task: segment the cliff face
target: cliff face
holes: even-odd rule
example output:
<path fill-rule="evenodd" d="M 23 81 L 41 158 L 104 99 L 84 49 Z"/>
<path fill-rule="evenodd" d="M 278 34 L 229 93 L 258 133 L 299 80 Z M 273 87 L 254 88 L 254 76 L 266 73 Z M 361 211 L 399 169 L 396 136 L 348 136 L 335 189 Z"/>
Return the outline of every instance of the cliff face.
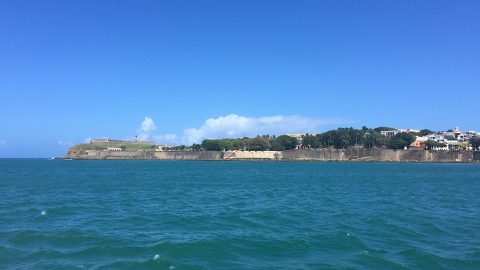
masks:
<path fill-rule="evenodd" d="M 223 152 L 219 151 L 172 151 L 170 152 L 160 151 L 158 152 L 154 152 L 154 155 L 155 159 L 166 160 L 222 160 L 223 158 Z"/>
<path fill-rule="evenodd" d="M 70 149 L 66 157 L 76 159 L 147 159 L 170 160 L 223 160 L 223 152 L 217 151 L 148 151 L 117 151 L 94 150 L 72 151 Z"/>
<path fill-rule="evenodd" d="M 282 160 L 283 156 L 281 151 L 226 151 L 224 154 L 223 159 L 226 160 Z"/>
<path fill-rule="evenodd" d="M 68 158 L 79 159 L 146 159 L 169 160 L 280 160 L 303 161 L 307 160 L 316 161 L 369 161 L 392 162 L 467 162 L 480 161 L 480 152 L 462 151 L 463 152 L 449 151 L 407 150 L 373 149 L 323 149 L 276 151 L 229 151 L 225 152 L 217 151 L 126 151 L 82 150 L 72 146 L 67 155 Z"/>
<path fill-rule="evenodd" d="M 473 152 L 469 151 L 458 152 L 454 151 L 439 151 L 417 150 L 402 150 L 380 149 L 317 149 L 315 150 L 296 150 L 284 151 L 282 152 L 284 160 L 308 160 L 331 161 L 373 161 L 396 162 L 470 162 L 474 161 Z"/>

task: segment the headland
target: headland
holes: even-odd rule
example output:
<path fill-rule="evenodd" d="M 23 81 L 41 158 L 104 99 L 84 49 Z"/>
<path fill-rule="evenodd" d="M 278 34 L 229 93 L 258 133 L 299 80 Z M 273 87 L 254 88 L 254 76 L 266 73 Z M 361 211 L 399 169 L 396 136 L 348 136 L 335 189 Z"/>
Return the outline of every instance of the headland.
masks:
<path fill-rule="evenodd" d="M 388 162 L 459 162 L 464 163 L 480 161 L 480 133 L 473 131 L 462 132 L 457 128 L 441 132 L 436 132 L 428 130 L 398 129 L 386 127 L 371 129 L 365 127 L 361 129 L 341 128 L 318 134 L 292 134 L 277 136 L 262 135 L 251 138 L 246 137 L 234 139 L 204 139 L 201 144 L 168 146 L 155 144 L 155 142 L 135 140 L 130 141 L 106 139 L 94 139 L 87 143 L 77 145 L 69 149 L 65 158 L 78 159 L 140 159 L 173 160 L 259 160 L 282 161 L 357 161 Z"/>
<path fill-rule="evenodd" d="M 138 149 L 136 150 L 124 150 L 120 151 L 116 150 L 98 149 L 93 150 L 81 149 L 82 147 L 77 146 L 71 148 L 65 158 L 77 159 L 96 160 L 119 160 L 138 159 L 161 160 L 187 160 L 210 161 L 233 161 L 237 160 L 254 161 L 342 161 L 377 162 L 428 162 L 459 163 L 480 162 L 480 152 L 474 151 L 453 151 L 400 149 L 396 150 L 390 149 L 364 149 L 360 148 L 334 149 L 330 148 L 314 149 L 296 149 L 280 151 L 244 151 L 240 150 L 222 151 L 207 151 L 177 150 L 165 151 Z"/>

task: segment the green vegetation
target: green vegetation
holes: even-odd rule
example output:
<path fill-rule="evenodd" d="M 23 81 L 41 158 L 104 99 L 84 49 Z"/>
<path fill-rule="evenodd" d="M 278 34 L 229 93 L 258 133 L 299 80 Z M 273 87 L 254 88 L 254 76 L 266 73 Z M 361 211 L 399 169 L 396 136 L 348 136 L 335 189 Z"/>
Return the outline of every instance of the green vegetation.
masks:
<path fill-rule="evenodd" d="M 415 141 L 416 137 L 417 136 L 404 132 L 400 133 L 399 133 L 393 138 L 398 138 L 404 140 L 408 146 Z"/>
<path fill-rule="evenodd" d="M 251 151 L 265 151 L 270 149 L 271 145 L 269 141 L 269 138 L 265 136 L 263 137 L 257 136 L 257 137 L 249 139 L 245 139 L 246 141 L 246 150 Z"/>
<path fill-rule="evenodd" d="M 321 143 L 317 137 L 312 135 L 307 134 L 303 137 L 302 144 L 307 148 L 319 148 L 323 145 Z"/>
<path fill-rule="evenodd" d="M 378 127 L 374 129 L 374 131 L 380 133 L 382 131 L 391 131 L 396 130 L 396 128 L 388 127 Z"/>
<path fill-rule="evenodd" d="M 285 135 L 283 135 L 276 138 L 274 138 L 270 139 L 270 142 L 271 146 L 270 150 L 276 151 L 280 151 L 287 150 L 295 149 L 298 144 L 298 140 L 296 138 Z"/>
<path fill-rule="evenodd" d="M 202 150 L 202 146 L 203 145 L 199 144 L 194 143 L 191 148 L 192 148 L 193 151 L 198 151 Z"/>
<path fill-rule="evenodd" d="M 182 151 L 187 150 L 187 147 L 184 145 L 179 145 L 181 146 L 176 146 L 166 147 L 166 150 L 171 151 Z"/>
<path fill-rule="evenodd" d="M 388 142 L 388 148 L 391 149 L 403 149 L 404 147 L 408 147 L 408 145 L 406 141 L 400 138 L 394 137 L 395 138 L 391 138 Z"/>
<path fill-rule="evenodd" d="M 469 142 L 474 149 L 479 149 L 480 147 L 480 136 L 474 136 L 476 137 L 472 137 L 469 141 Z"/>
<path fill-rule="evenodd" d="M 247 144 L 244 140 L 240 139 L 208 139 L 203 141 L 201 145 L 196 144 L 192 145 L 192 149 L 199 150 L 203 149 L 208 151 L 239 150 L 243 150 L 246 148 L 246 144 Z"/>
<path fill-rule="evenodd" d="M 258 136 L 253 138 L 231 139 L 208 139 L 203 141 L 201 145 L 192 145 L 192 149 L 201 150 L 201 149 L 209 151 L 224 151 L 237 150 L 260 151 L 275 150 L 277 151 L 294 149 L 298 144 L 298 139 L 285 135 L 277 137 L 271 137 L 267 135 L 265 136 Z"/>
<path fill-rule="evenodd" d="M 421 136 L 425 136 L 431 134 L 432 134 L 435 132 L 428 129 L 421 129 L 419 135 Z"/>
<path fill-rule="evenodd" d="M 365 141 L 365 135 L 368 130 L 362 130 L 350 128 L 338 128 L 337 130 L 333 130 L 317 135 L 319 141 L 322 146 L 327 147 L 333 147 L 338 149 L 342 149 L 347 148 L 351 146 L 358 145 L 363 145 Z"/>
<path fill-rule="evenodd" d="M 364 147 L 367 148 L 375 148 L 375 147 L 379 148 L 384 147 L 387 145 L 388 139 L 387 137 L 379 133 L 374 131 L 369 131 L 371 132 L 366 132 L 365 135 Z"/>
<path fill-rule="evenodd" d="M 114 142 L 93 142 L 95 143 L 81 144 L 77 146 L 81 148 L 81 149 L 86 150 L 105 150 L 108 148 L 120 148 L 123 150 L 127 151 L 150 150 L 154 150 L 156 146 L 154 144 L 136 143 Z"/>
<path fill-rule="evenodd" d="M 194 144 L 190 146 L 180 145 L 182 146 L 163 147 L 167 151 L 180 151 L 184 150 L 201 151 L 229 151 L 236 150 L 259 151 L 281 151 L 299 148 L 310 149 L 327 148 L 344 149 L 352 147 L 360 147 L 368 149 L 375 148 L 403 149 L 410 146 L 415 140 L 417 135 L 424 136 L 435 132 L 424 128 L 420 132 L 413 134 L 404 132 L 398 133 L 390 139 L 379 132 L 386 130 L 395 130 L 394 128 L 386 127 L 379 127 L 372 129 L 364 126 L 360 129 L 351 128 L 340 128 L 319 134 L 306 134 L 299 138 L 286 135 L 282 135 L 277 137 L 268 135 L 258 136 L 251 138 L 246 137 L 233 139 L 206 139 L 200 144 Z M 87 150 L 107 150 L 107 148 L 120 148 L 126 151 L 137 151 L 141 150 L 150 151 L 156 150 L 157 146 L 150 143 L 115 141 L 108 142 L 97 142 L 86 144 L 81 144 L 71 148 L 72 151 Z M 446 145 L 429 139 L 425 144 L 425 149 L 434 149 L 438 147 L 445 147 Z M 480 149 L 480 135 L 470 139 L 469 144 L 476 149 Z M 467 149 L 468 144 L 459 145 L 463 149 Z M 451 136 L 447 136 L 446 139 L 456 139 Z"/>
<path fill-rule="evenodd" d="M 205 140 L 202 142 L 202 146 L 204 150 L 209 151 L 219 151 L 226 150 L 229 146 L 229 144 L 227 140 Z"/>
<path fill-rule="evenodd" d="M 355 146 L 367 148 L 379 148 L 402 149 L 406 146 L 409 147 L 416 137 L 408 133 L 399 133 L 394 137 L 390 139 L 379 133 L 383 130 L 393 130 L 393 128 L 385 127 L 370 129 L 364 126 L 362 129 L 346 128 L 339 128 L 335 130 L 331 130 L 321 134 L 313 135 L 305 134 L 300 141 L 293 137 L 286 135 L 282 135 L 278 137 L 265 135 L 253 138 L 231 139 L 212 139 L 204 140 L 201 145 L 192 144 L 192 149 L 198 150 L 221 151 L 237 150 L 260 151 L 270 150 L 279 151 L 294 149 L 298 147 L 310 149 L 311 148 L 330 148 L 343 149 Z"/>

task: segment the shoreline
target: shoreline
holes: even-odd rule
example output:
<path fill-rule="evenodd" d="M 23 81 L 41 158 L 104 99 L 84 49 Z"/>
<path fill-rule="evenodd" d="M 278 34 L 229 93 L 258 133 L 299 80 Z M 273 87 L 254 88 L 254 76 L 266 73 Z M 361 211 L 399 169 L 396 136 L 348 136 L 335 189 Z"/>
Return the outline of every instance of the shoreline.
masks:
<path fill-rule="evenodd" d="M 224 162 L 228 163 L 239 162 L 254 162 L 263 163 L 267 162 L 276 163 L 382 163 L 389 164 L 393 163 L 412 164 L 480 164 L 480 161 L 468 161 L 464 162 L 460 161 L 374 161 L 346 160 L 263 160 L 255 159 L 219 160 L 203 160 L 183 159 L 185 160 L 149 159 L 136 158 L 128 159 L 86 159 L 78 158 L 68 159 L 56 158 L 53 160 L 74 161 L 156 161 L 161 162 L 165 161 L 182 162 L 182 161 L 189 162 Z"/>
<path fill-rule="evenodd" d="M 65 160 L 71 159 L 78 160 L 181 160 L 204 161 L 273 161 L 280 162 L 284 161 L 305 162 L 372 162 L 417 163 L 473 163 L 480 162 L 480 151 L 443 151 L 421 150 L 402 150 L 380 149 L 333 149 L 326 148 L 322 149 L 302 149 L 282 151 L 122 151 L 118 152 L 101 150 L 88 150 L 77 153 L 69 153 L 64 157 L 54 159 Z"/>

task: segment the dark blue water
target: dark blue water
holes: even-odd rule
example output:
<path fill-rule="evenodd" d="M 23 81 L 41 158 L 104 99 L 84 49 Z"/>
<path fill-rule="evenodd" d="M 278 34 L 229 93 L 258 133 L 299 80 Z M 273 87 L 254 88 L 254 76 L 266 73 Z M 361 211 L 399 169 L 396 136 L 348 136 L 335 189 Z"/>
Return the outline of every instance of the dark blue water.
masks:
<path fill-rule="evenodd" d="M 237 162 L 125 161 L 0 160 L 0 269 L 480 269 L 480 164 L 421 164 L 353 163 Z"/>

